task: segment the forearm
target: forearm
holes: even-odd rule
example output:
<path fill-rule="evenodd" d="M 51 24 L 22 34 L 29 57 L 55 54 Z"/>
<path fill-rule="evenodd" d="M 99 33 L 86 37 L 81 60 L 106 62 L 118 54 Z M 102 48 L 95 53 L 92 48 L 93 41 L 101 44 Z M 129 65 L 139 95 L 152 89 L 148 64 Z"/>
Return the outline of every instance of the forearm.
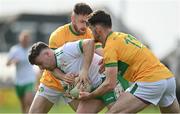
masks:
<path fill-rule="evenodd" d="M 62 71 L 57 68 L 56 68 L 52 71 L 51 71 L 53 75 L 57 78 L 61 80 L 64 80 L 65 76 L 65 75 Z"/>
<path fill-rule="evenodd" d="M 94 98 L 98 96 L 101 96 L 108 92 L 113 90 L 114 89 L 113 84 L 107 83 L 105 82 L 101 84 L 96 90 L 91 93 L 91 97 Z"/>
<path fill-rule="evenodd" d="M 65 74 L 60 70 L 57 68 L 52 71 L 52 72 L 55 77 L 58 78 L 58 79 L 70 84 L 74 84 L 75 80 L 75 79 L 77 76 L 77 74 L 69 73 Z"/>
<path fill-rule="evenodd" d="M 12 64 L 17 64 L 19 61 L 16 59 L 11 59 L 7 61 L 6 65 L 9 66 Z"/>
<path fill-rule="evenodd" d="M 114 68 L 106 68 L 106 78 L 104 82 L 94 91 L 91 93 L 92 98 L 93 97 L 100 96 L 108 92 L 113 90 L 114 89 L 116 85 L 117 73 L 117 67 L 112 67 Z"/>
<path fill-rule="evenodd" d="M 94 40 L 86 40 L 82 42 L 84 43 L 82 45 L 83 49 L 83 56 L 84 56 L 82 69 L 88 71 L 92 61 L 94 53 Z"/>

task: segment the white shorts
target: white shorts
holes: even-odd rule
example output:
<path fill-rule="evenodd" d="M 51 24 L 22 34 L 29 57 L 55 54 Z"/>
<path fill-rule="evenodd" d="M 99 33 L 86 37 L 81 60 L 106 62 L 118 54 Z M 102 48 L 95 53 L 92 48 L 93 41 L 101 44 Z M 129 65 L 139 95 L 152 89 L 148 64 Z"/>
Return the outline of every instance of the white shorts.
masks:
<path fill-rule="evenodd" d="M 61 97 L 62 98 L 63 98 L 65 103 L 68 103 L 72 101 L 72 99 L 68 98 L 63 96 L 63 93 L 54 89 L 52 89 L 41 83 L 40 82 L 39 88 L 36 94 L 36 96 L 40 96 L 44 97 L 49 100 L 49 101 L 53 103 L 57 103 Z"/>
<path fill-rule="evenodd" d="M 136 82 L 129 87 L 126 91 L 127 92 L 129 92 L 135 96 L 143 100 L 151 103 L 155 105 L 158 105 L 162 107 L 166 107 L 172 104 L 176 97 L 176 87 L 175 78 L 173 77 L 171 78 L 165 79 L 155 82 L 149 82 L 151 83 L 145 82 Z"/>

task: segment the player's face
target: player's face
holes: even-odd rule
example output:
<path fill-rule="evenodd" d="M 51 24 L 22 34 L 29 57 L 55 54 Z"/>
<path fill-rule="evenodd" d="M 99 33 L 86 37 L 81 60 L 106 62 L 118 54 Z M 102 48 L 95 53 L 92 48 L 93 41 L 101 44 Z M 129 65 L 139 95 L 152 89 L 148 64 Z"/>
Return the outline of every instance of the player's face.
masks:
<path fill-rule="evenodd" d="M 36 65 L 39 66 L 40 69 L 45 70 L 43 69 L 52 70 L 54 69 L 54 64 L 52 58 L 52 57 L 48 52 L 48 50 L 43 50 L 35 60 Z"/>
<path fill-rule="evenodd" d="M 100 34 L 98 34 L 97 29 L 97 27 L 96 26 L 92 26 L 90 25 L 89 27 L 91 30 L 93 34 L 95 40 L 97 41 L 102 42 L 102 40 Z"/>
<path fill-rule="evenodd" d="M 87 25 L 86 24 L 87 16 L 89 15 L 75 15 L 77 14 L 73 15 L 74 16 L 74 20 L 72 21 L 73 23 L 74 28 L 76 31 L 77 32 L 80 34 L 84 34 L 86 31 Z"/>
<path fill-rule="evenodd" d="M 25 48 L 27 48 L 29 46 L 30 40 L 30 36 L 29 35 L 24 33 L 25 34 L 20 35 L 19 41 L 22 47 L 23 46 Z"/>

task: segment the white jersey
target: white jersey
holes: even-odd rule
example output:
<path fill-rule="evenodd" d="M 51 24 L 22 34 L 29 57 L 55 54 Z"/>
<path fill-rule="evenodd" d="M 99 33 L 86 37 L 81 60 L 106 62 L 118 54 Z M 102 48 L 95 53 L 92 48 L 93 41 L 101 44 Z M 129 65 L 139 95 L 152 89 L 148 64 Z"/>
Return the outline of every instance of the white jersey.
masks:
<path fill-rule="evenodd" d="M 10 50 L 8 57 L 8 59 L 17 59 L 19 61 L 16 65 L 16 80 L 15 84 L 18 85 L 23 85 L 31 83 L 34 83 L 35 81 L 35 73 L 33 69 L 32 64 L 31 66 L 28 60 L 28 49 L 25 49 L 19 45 L 14 45 L 16 46 L 13 46 Z"/>
<path fill-rule="evenodd" d="M 65 73 L 73 73 L 78 74 L 82 67 L 83 63 L 83 59 L 82 44 L 82 40 L 78 40 L 80 41 L 70 42 L 65 44 L 61 47 L 56 49 L 55 51 L 55 55 L 56 59 L 57 67 Z M 105 76 L 99 73 L 99 71 L 100 65 L 99 67 L 98 62 L 103 58 L 95 53 L 91 64 L 90 67 L 88 75 L 92 85 L 94 89 L 95 88 L 101 84 L 102 82 L 101 76 Z"/>

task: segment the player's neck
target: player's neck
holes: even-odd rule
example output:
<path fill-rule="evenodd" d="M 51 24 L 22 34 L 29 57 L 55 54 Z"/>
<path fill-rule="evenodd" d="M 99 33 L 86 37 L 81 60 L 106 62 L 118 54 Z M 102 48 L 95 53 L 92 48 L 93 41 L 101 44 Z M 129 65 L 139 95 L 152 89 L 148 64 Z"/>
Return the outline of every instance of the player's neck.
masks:
<path fill-rule="evenodd" d="M 72 32 L 76 35 L 80 35 L 80 34 L 77 29 L 73 23 L 70 24 L 70 25 Z"/>
<path fill-rule="evenodd" d="M 103 41 L 103 45 L 105 45 L 105 44 L 107 40 L 107 39 L 112 32 L 112 29 L 104 29 L 104 32 L 102 34 Z"/>

